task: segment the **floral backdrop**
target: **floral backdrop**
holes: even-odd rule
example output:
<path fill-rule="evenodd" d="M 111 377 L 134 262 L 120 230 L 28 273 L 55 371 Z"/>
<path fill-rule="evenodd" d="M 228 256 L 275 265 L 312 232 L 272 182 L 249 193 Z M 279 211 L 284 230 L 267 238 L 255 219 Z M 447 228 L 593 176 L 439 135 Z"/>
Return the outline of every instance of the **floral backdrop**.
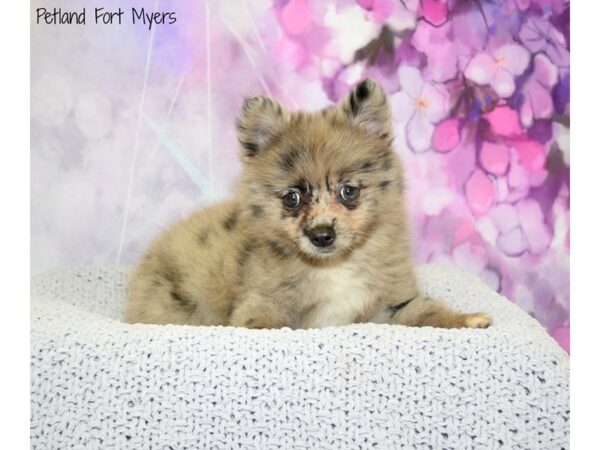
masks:
<path fill-rule="evenodd" d="M 33 0 L 31 26 L 31 188 L 32 272 L 69 264 L 133 264 L 156 232 L 196 208 L 228 196 L 241 169 L 232 123 L 245 95 L 271 94 L 289 108 L 318 109 L 340 99 L 352 85 L 369 75 L 379 81 L 390 95 L 396 131 L 396 149 L 405 162 L 416 260 L 449 262 L 473 273 L 538 319 L 565 349 L 569 349 L 569 3 L 561 0 L 288 0 L 174 1 L 98 2 Z M 93 8 L 117 9 L 175 12 L 175 24 L 134 24 L 125 17 L 121 25 L 93 24 Z M 90 8 L 86 25 L 38 25 L 34 9 L 41 7 L 80 11 L 83 6 Z"/>

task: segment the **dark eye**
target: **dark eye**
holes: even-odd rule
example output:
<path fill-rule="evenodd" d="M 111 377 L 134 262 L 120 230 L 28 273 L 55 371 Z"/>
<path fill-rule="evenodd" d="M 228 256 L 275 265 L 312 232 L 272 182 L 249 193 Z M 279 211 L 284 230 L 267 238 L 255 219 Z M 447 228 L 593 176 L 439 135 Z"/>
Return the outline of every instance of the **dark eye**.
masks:
<path fill-rule="evenodd" d="M 358 195 L 358 189 L 355 187 L 348 185 L 343 185 L 340 191 L 340 195 L 343 200 L 347 201 L 351 201 L 356 200 L 356 199 Z"/>
<path fill-rule="evenodd" d="M 291 208 L 296 208 L 299 206 L 300 202 L 300 196 L 299 192 L 295 191 L 289 191 L 283 198 L 283 202 L 286 207 Z"/>

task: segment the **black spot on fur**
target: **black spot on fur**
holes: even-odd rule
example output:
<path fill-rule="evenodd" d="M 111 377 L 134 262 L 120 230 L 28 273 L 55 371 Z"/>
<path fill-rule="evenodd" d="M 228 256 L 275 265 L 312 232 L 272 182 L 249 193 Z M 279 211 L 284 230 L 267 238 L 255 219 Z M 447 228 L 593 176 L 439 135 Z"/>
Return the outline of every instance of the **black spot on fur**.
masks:
<path fill-rule="evenodd" d="M 208 245 L 209 241 L 209 237 L 210 233 L 209 230 L 205 229 L 207 230 L 203 230 L 198 233 L 198 240 L 200 244 L 204 246 Z"/>
<path fill-rule="evenodd" d="M 242 266 L 245 265 L 249 258 L 253 249 L 254 245 L 255 244 L 251 241 L 245 241 L 240 251 L 240 253 L 238 259 L 238 264 Z"/>
<path fill-rule="evenodd" d="M 392 161 L 390 158 L 386 158 L 383 160 L 382 169 L 385 171 L 389 171 L 392 167 Z"/>
<path fill-rule="evenodd" d="M 310 196 L 312 192 L 312 186 L 305 180 L 303 179 L 299 179 L 292 187 L 299 190 L 303 197 L 304 196 Z"/>
<path fill-rule="evenodd" d="M 278 287 L 278 289 L 282 290 L 291 291 L 296 289 L 297 285 L 297 281 L 293 279 L 289 279 L 281 283 Z"/>
<path fill-rule="evenodd" d="M 368 161 L 364 163 L 363 163 L 360 168 L 360 171 L 366 172 L 370 172 L 374 170 L 374 164 L 372 161 Z"/>
<path fill-rule="evenodd" d="M 300 152 L 297 148 L 293 148 L 282 156 L 280 163 L 281 168 L 286 171 L 290 171 L 293 170 L 296 164 L 300 157 Z"/>
<path fill-rule="evenodd" d="M 170 293 L 172 300 L 180 307 L 192 312 L 196 309 L 196 305 L 193 301 L 182 294 L 182 293 L 175 290 L 172 290 Z"/>
<path fill-rule="evenodd" d="M 388 308 L 390 311 L 392 316 L 396 314 L 401 310 L 404 308 L 418 296 L 416 295 L 411 298 L 397 304 L 393 305 Z"/>
<path fill-rule="evenodd" d="M 380 182 L 378 186 L 382 191 L 386 190 L 387 186 L 392 182 L 389 180 L 385 180 L 381 182 Z"/>
<path fill-rule="evenodd" d="M 369 95 L 368 80 L 364 80 L 358 84 L 356 88 L 350 96 L 350 107 L 352 115 L 355 116 L 358 114 L 360 103 L 364 101 Z"/>
<path fill-rule="evenodd" d="M 350 95 L 350 107 L 352 116 L 356 116 L 358 112 L 358 104 L 354 94 Z"/>
<path fill-rule="evenodd" d="M 158 275 L 163 278 L 169 283 L 173 286 L 177 286 L 182 282 L 183 276 L 176 264 L 171 258 L 167 257 L 163 257 L 163 259 L 159 269 Z"/>
<path fill-rule="evenodd" d="M 237 225 L 238 224 L 239 216 L 239 212 L 235 209 L 230 212 L 229 213 L 223 223 L 224 228 L 229 231 L 233 230 Z"/>
<path fill-rule="evenodd" d="M 173 301 L 181 307 L 191 312 L 193 312 L 196 308 L 196 304 L 183 294 L 180 287 L 183 281 L 183 275 L 180 271 L 173 257 L 163 256 L 161 263 L 157 272 L 157 275 L 162 278 L 168 283 L 170 290 L 170 295 Z"/>
<path fill-rule="evenodd" d="M 255 244 L 251 241 L 246 241 L 243 245 L 239 252 L 237 263 L 237 273 L 239 280 L 243 279 L 243 274 L 244 274 L 243 270 L 250 258 Z"/>
<path fill-rule="evenodd" d="M 253 217 L 258 218 L 262 217 L 265 215 L 264 210 L 261 206 L 252 204 L 254 205 L 249 206 L 251 207 L 252 215 Z"/>
<path fill-rule="evenodd" d="M 267 240 L 266 243 L 270 251 L 276 256 L 282 259 L 286 259 L 290 256 L 290 252 L 284 246 L 277 242 L 272 240 Z"/>
<path fill-rule="evenodd" d="M 356 86 L 356 93 L 357 99 L 358 101 L 362 101 L 366 99 L 369 95 L 368 80 L 364 80 Z"/>
<path fill-rule="evenodd" d="M 245 97 L 244 100 L 243 106 L 243 110 L 245 111 L 249 110 L 251 106 L 255 103 L 259 101 L 259 97 Z"/>
<path fill-rule="evenodd" d="M 241 120 L 238 118 L 235 122 L 235 126 L 238 131 L 243 132 L 247 132 L 248 130 L 248 128 L 242 124 Z"/>
<path fill-rule="evenodd" d="M 240 141 L 241 146 L 246 150 L 246 154 L 249 156 L 254 156 L 258 153 L 259 149 L 259 148 L 257 144 L 252 142 Z"/>

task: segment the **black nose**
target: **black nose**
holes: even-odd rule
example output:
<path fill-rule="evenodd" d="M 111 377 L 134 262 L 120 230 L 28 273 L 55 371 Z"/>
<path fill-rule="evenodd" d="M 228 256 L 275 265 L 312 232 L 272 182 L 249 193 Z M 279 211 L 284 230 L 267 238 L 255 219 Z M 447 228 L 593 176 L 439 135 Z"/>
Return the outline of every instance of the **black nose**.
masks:
<path fill-rule="evenodd" d="M 309 231 L 308 236 L 311 242 L 317 247 L 322 247 L 320 248 L 331 246 L 335 240 L 336 236 L 335 231 L 332 226 L 318 226 Z"/>

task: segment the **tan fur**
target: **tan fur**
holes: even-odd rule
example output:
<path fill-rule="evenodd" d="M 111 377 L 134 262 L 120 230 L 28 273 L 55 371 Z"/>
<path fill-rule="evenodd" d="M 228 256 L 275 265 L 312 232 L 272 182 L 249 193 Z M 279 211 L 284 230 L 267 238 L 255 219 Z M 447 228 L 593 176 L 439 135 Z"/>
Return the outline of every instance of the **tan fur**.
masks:
<path fill-rule="evenodd" d="M 237 124 L 238 136 L 243 150 L 244 170 L 233 200 L 205 209 L 178 223 L 157 238 L 132 275 L 126 312 L 126 321 L 158 324 L 229 325 L 256 328 L 310 328 L 370 321 L 418 326 L 486 328 L 492 319 L 483 313 L 464 314 L 453 311 L 436 300 L 425 298 L 418 291 L 410 255 L 408 229 L 405 213 L 402 167 L 392 148 L 390 112 L 383 90 L 372 80 L 364 80 L 337 106 L 313 113 L 284 111 L 273 99 L 257 97 L 246 100 Z M 314 247 L 307 235 L 318 226 L 332 226 L 337 235 L 334 244 L 325 250 Z M 343 184 L 359 187 L 358 200 L 347 202 L 339 196 Z M 302 198 L 299 208 L 285 207 L 284 199 L 293 190 Z"/>

